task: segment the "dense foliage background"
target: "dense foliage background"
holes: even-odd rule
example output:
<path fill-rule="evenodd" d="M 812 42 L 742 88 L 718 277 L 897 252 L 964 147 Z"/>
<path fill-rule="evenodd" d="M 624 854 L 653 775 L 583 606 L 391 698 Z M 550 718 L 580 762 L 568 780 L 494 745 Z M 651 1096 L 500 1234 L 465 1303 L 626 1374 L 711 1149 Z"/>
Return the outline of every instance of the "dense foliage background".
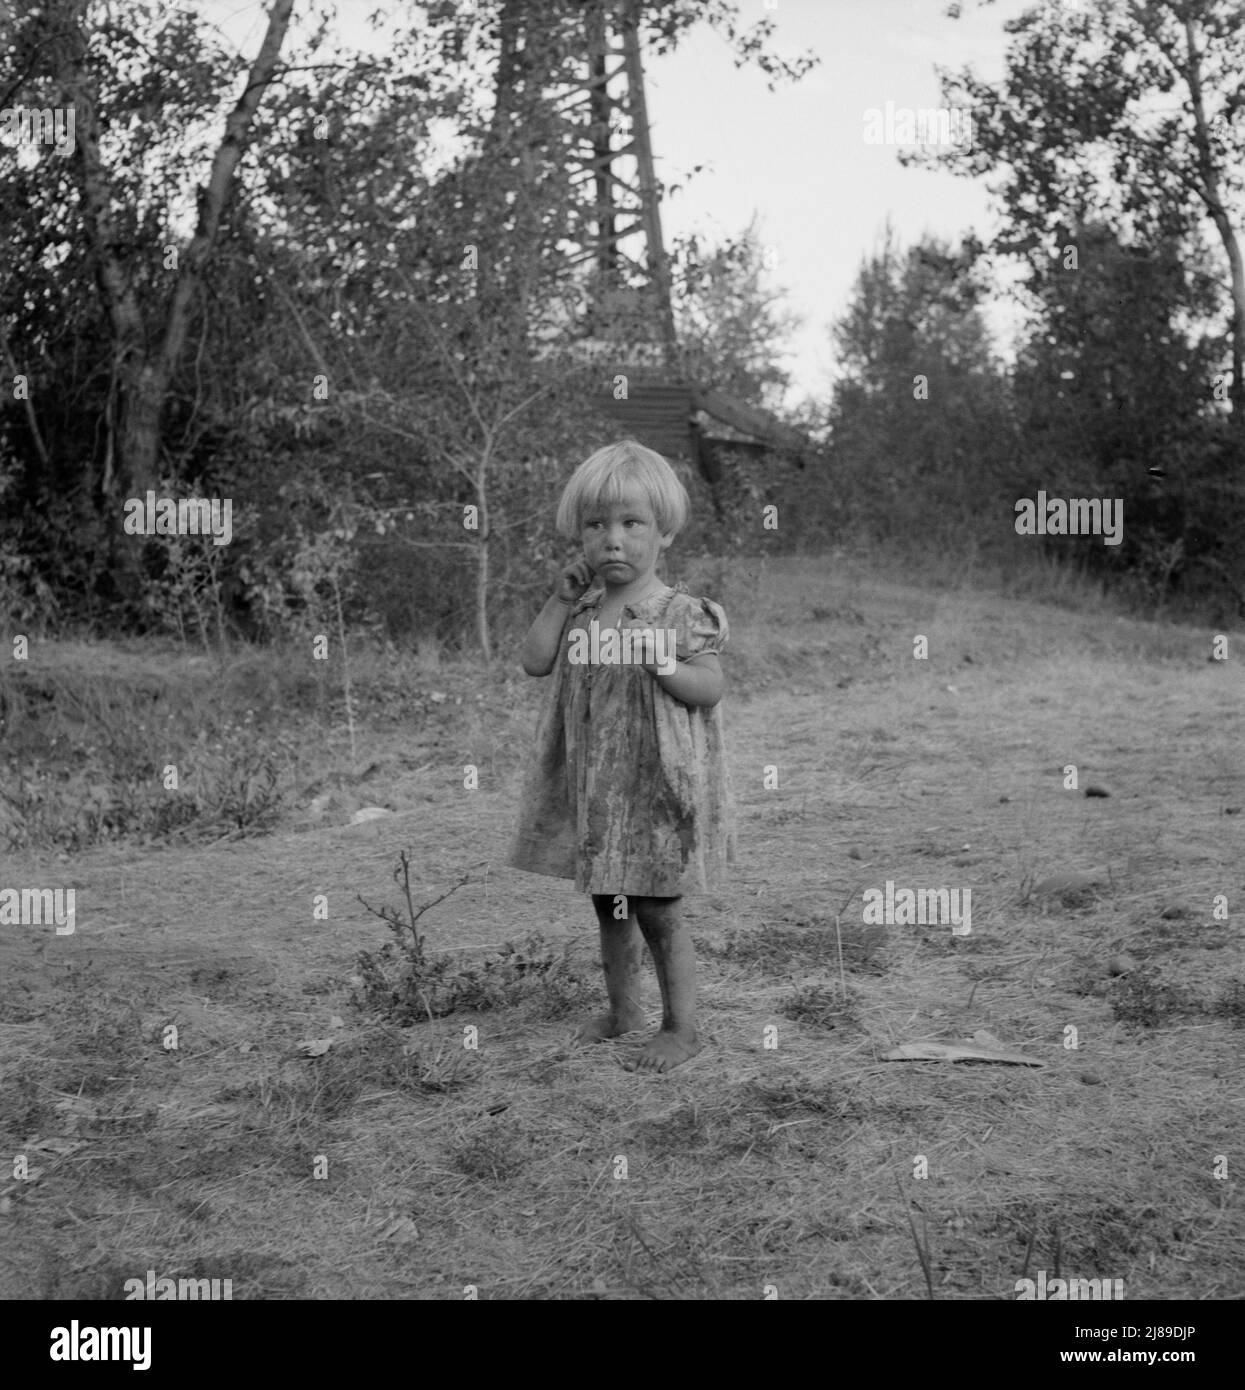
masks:
<path fill-rule="evenodd" d="M 295 35 L 291 0 L 276 0 L 258 53 L 235 56 L 198 17 L 146 0 L 48 0 L 0 28 L 0 107 L 75 110 L 75 150 L 0 137 L 0 355 L 0 622 L 13 631 L 175 632 L 192 641 L 269 640 L 341 622 L 398 640 L 484 648 L 535 602 L 565 549 L 551 529 L 556 491 L 572 465 L 618 431 L 597 409 L 618 368 L 571 352 L 592 328 L 599 287 L 581 256 L 593 219 L 591 180 L 570 177 L 589 128 L 569 94 L 584 81 L 587 17 L 619 8 L 496 0 L 417 7 L 376 56 L 343 48 L 328 10 Z M 1236 234 L 1242 168 L 1245 37 L 1222 0 L 1036 7 L 1012 26 L 1007 74 L 998 89 L 946 73 L 946 100 L 972 103 L 978 131 L 973 147 L 930 154 L 964 175 L 991 175 L 1007 220 L 1000 238 L 900 247 L 888 230 L 862 263 L 852 304 L 831 331 L 840 372 L 822 399 L 791 405 L 782 359 L 791 313 L 767 275 L 753 227 L 714 247 L 694 240 L 670 248 L 679 349 L 687 378 L 778 411 L 814 443 L 803 459 L 730 450 L 714 483 L 688 475 L 699 506 L 685 556 L 858 543 L 1014 555 L 1013 502 L 1036 493 L 1124 498 L 1125 545 L 1065 540 L 1060 555 L 1100 570 L 1154 608 L 1178 598 L 1220 620 L 1245 612 L 1245 502 L 1241 363 L 1245 286 Z M 726 1 L 646 0 L 637 11 L 648 51 L 676 45 L 693 24 L 711 24 L 774 81 L 798 80 L 811 61 L 781 62 Z M 147 491 L 234 499 L 234 543 L 124 536 L 122 502 Z M 986 324 L 1004 268 L 1023 265 L 1024 330 L 1014 364 L 1005 364 Z M 779 505 L 779 530 L 762 529 L 761 504 Z"/>

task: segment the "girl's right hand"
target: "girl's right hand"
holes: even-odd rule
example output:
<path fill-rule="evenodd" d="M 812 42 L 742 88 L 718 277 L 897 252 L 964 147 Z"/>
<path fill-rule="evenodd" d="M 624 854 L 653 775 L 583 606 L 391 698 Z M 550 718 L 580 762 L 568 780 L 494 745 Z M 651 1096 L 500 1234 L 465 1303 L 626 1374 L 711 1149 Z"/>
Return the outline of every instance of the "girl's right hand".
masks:
<path fill-rule="evenodd" d="M 595 572 L 584 557 L 581 557 L 563 568 L 559 576 L 556 595 L 559 600 L 566 603 L 573 603 L 590 587 L 595 577 Z"/>

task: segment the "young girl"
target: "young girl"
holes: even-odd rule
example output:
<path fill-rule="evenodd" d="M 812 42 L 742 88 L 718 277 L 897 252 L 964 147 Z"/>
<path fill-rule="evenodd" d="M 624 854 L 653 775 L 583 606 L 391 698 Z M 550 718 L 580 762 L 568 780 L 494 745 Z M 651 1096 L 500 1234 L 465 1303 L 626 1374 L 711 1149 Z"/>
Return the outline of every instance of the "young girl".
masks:
<path fill-rule="evenodd" d="M 716 885 L 733 853 L 720 715 L 723 677 L 718 657 L 729 633 L 721 607 L 666 585 L 656 575 L 657 563 L 687 519 L 689 496 L 665 459 L 632 439 L 598 450 L 574 471 L 560 499 L 556 529 L 582 543 L 583 555 L 562 570 L 557 587 L 526 635 L 521 660 L 528 675 L 555 677 L 538 729 L 535 758 L 525 786 L 518 834 L 508 864 L 532 872 L 574 879 L 579 890 L 593 895 L 610 1011 L 581 1025 L 579 1039 L 599 1042 L 643 1027 L 640 997 L 641 933 L 653 957 L 663 1000 L 662 1029 L 639 1050 L 632 1066 L 660 1071 L 680 1064 L 702 1048 L 695 1027 L 695 958 L 679 912 L 681 895 Z M 612 629 L 644 630 L 645 641 Z"/>

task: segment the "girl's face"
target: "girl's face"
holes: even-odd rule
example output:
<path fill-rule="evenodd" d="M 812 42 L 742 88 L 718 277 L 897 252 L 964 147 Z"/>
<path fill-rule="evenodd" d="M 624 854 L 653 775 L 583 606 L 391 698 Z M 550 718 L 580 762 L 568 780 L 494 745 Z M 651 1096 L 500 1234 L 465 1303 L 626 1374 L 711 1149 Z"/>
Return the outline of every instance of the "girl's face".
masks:
<path fill-rule="evenodd" d="M 586 509 L 581 523 L 581 536 L 585 557 L 609 590 L 627 590 L 629 594 L 638 595 L 654 573 L 658 559 L 673 540 L 673 536 L 661 533 L 650 503 L 642 494 L 628 496 L 613 504 L 597 504 Z"/>

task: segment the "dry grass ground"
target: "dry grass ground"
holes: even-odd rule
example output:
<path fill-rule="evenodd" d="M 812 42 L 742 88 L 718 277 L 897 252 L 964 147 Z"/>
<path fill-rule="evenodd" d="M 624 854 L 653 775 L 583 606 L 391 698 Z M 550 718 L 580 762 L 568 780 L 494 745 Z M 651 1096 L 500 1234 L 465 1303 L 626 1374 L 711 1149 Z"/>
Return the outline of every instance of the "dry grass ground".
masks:
<path fill-rule="evenodd" d="M 590 907 L 568 884 L 499 868 L 515 807 L 516 776 L 542 687 L 501 670 L 360 658 L 358 776 L 315 676 L 251 655 L 215 675 L 183 657 L 77 647 L 32 650 L 30 678 L 57 668 L 55 708 L 91 723 L 84 689 L 177 682 L 185 737 L 215 699 L 272 713 L 296 680 L 311 693 L 284 724 L 283 808 L 266 832 L 169 845 L 99 844 L 77 853 L 30 845 L 3 854 L 0 886 L 75 886 L 77 931 L 0 927 L 0 1153 L 25 1156 L 33 1177 L 0 1181 L 0 1296 L 118 1297 L 127 1277 L 230 1277 L 235 1298 L 347 1297 L 508 1298 L 758 1298 L 926 1298 L 955 1299 L 1010 1299 L 1026 1272 L 1123 1279 L 1128 1299 L 1239 1298 L 1245 1235 L 1241 1198 L 1245 740 L 1241 633 L 1231 637 L 1229 662 L 1210 662 L 1211 636 L 994 595 L 878 579 L 843 563 L 804 559 L 733 572 L 720 595 L 734 621 L 727 713 L 741 850 L 732 891 L 687 903 L 700 964 L 705 1052 L 666 1077 L 628 1073 L 622 1043 L 574 1050 L 569 1024 L 602 997 Z M 469 884 L 422 918 L 428 949 L 472 960 L 535 929 L 568 952 L 556 982 L 526 990 L 516 1005 L 398 1028 L 354 1007 L 356 957 L 388 936 L 355 897 L 398 904 L 390 870 L 402 848 L 412 852 L 418 905 L 482 862 Z M 945 926 L 864 926 L 860 893 L 885 885 L 972 888 L 972 935 L 957 939 Z M 983 1028 L 1044 1066 L 883 1060 L 900 1041 L 963 1039 Z M 1094 869 L 1094 884 L 1060 893 L 1033 891 L 1050 874 Z M 395 812 L 365 825 L 343 824 L 365 803 Z M 304 1057 L 300 1042 L 329 1038 L 324 1055 Z M 1124 952 L 1136 967 L 1113 977 L 1108 961 Z M 479 789 L 463 790 L 463 765 L 479 767 Z M 916 635 L 929 638 L 929 660 L 912 659 Z M 1079 790 L 1063 788 L 1064 765 L 1077 765 Z"/>

